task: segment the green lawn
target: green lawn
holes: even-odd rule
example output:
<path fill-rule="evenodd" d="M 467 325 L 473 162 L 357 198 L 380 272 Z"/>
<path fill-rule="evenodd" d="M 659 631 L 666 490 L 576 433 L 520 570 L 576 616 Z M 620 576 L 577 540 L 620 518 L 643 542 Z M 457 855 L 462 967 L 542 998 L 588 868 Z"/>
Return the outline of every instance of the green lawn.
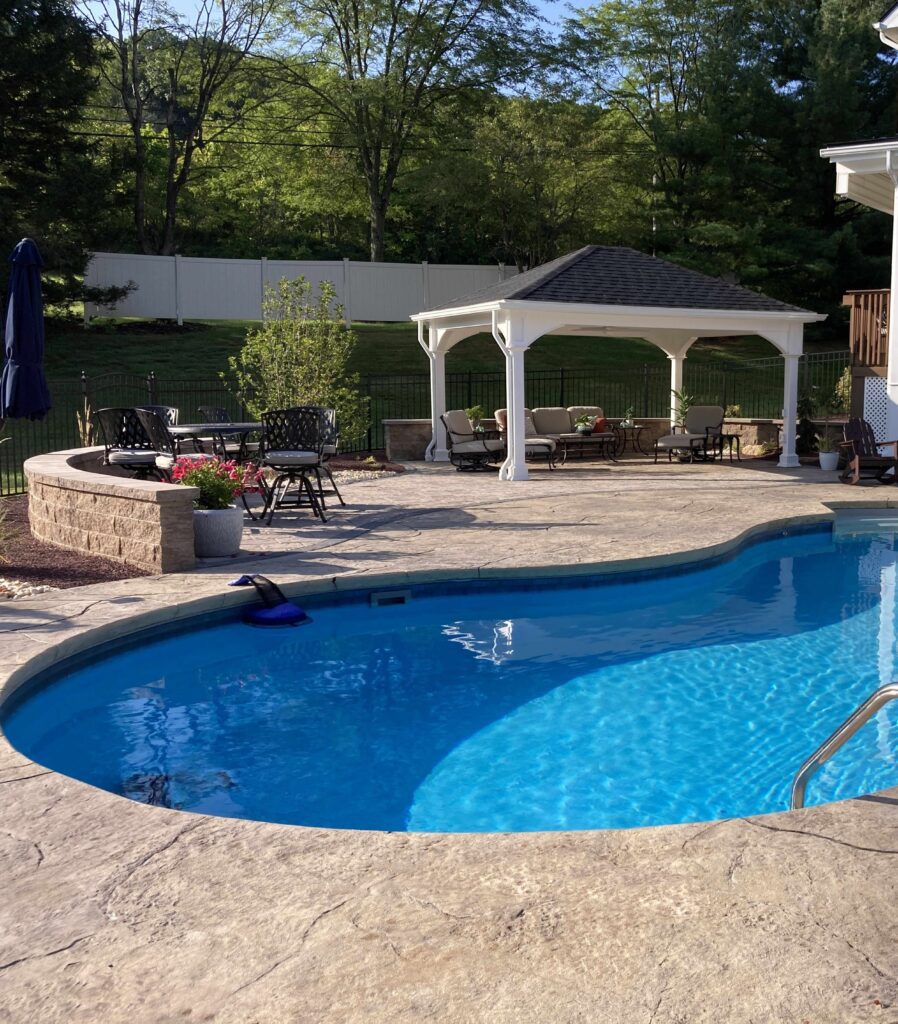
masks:
<path fill-rule="evenodd" d="M 161 379 L 215 380 L 219 372 L 227 369 L 227 357 L 237 352 L 251 323 L 238 321 L 188 324 L 185 329 L 132 321 L 100 320 L 87 327 L 48 323 L 46 363 L 50 380 L 76 379 L 83 369 L 90 377 L 111 372 L 145 375 L 152 370 Z M 527 369 L 612 370 L 620 371 L 666 362 L 663 353 L 651 343 L 634 339 L 596 339 L 550 336 L 537 342 L 527 353 Z M 352 367 L 363 375 L 427 373 L 427 359 L 418 344 L 414 324 L 357 324 L 358 343 Z M 773 345 L 757 337 L 697 343 L 688 354 L 692 363 L 715 361 L 734 362 L 776 355 Z M 482 334 L 460 343 L 447 356 L 447 372 L 502 370 L 504 364 L 497 346 L 489 335 Z"/>

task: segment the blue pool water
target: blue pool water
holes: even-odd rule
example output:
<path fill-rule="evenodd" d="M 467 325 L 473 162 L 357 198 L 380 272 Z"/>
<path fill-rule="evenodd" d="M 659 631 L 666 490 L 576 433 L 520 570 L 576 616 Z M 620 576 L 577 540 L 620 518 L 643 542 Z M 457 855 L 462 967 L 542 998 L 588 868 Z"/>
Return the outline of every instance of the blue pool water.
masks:
<path fill-rule="evenodd" d="M 801 762 L 871 690 L 896 677 L 896 538 L 893 533 L 845 540 L 818 531 L 756 543 L 731 560 L 694 572 L 589 587 L 533 585 L 532 589 L 417 596 L 406 606 L 373 608 L 362 602 L 312 609 L 312 625 L 268 632 L 231 622 L 179 633 L 102 656 L 36 688 L 7 712 L 3 725 L 13 745 L 43 765 L 114 792 L 200 812 L 314 826 L 426 831 L 515 831 L 622 827 L 712 819 L 787 809 L 790 781 Z M 887 708 L 813 779 L 807 801 L 815 804 L 898 784 L 898 718 Z"/>

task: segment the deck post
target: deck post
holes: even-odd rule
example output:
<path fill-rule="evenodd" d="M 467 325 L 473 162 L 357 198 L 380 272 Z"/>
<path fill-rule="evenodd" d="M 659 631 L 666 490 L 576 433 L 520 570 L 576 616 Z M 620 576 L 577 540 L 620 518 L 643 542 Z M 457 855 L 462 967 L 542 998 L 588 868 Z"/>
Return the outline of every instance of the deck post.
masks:
<path fill-rule="evenodd" d="M 799 362 L 800 356 L 796 353 L 783 353 L 784 365 L 783 428 L 782 452 L 777 465 L 781 468 L 793 468 L 799 466 L 800 462 L 796 450 L 796 430 Z"/>

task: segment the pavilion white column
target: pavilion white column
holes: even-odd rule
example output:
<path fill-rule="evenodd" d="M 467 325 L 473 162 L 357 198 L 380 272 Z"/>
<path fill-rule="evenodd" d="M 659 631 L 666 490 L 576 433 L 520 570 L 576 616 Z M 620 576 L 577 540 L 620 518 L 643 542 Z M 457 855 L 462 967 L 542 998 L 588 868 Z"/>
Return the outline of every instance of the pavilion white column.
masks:
<path fill-rule="evenodd" d="M 898 169 L 892 167 L 893 151 L 887 153 L 888 161 L 888 169 L 894 188 L 894 205 L 892 225 L 891 271 L 888 322 L 887 402 L 886 411 L 886 440 L 898 438 Z"/>
<path fill-rule="evenodd" d="M 506 433 L 507 443 L 507 457 L 500 470 L 500 480 L 525 480 L 529 478 L 526 461 L 524 410 L 525 405 L 524 348 L 510 347 L 506 346 L 506 399 L 508 420 Z"/>
<path fill-rule="evenodd" d="M 679 418 L 675 398 L 672 392 L 682 392 L 683 384 L 683 376 L 685 357 L 684 353 L 683 354 L 669 355 L 671 376 L 670 377 L 670 386 L 671 390 L 670 401 L 670 420 L 671 428 L 676 426 Z"/>
<path fill-rule="evenodd" d="M 783 440 L 782 451 L 778 464 L 779 468 L 790 468 L 799 466 L 799 459 L 796 453 L 796 432 L 798 385 L 799 355 L 795 354 L 784 354 Z"/>
<path fill-rule="evenodd" d="M 445 427 L 440 417 L 446 412 L 445 352 L 427 350 L 430 363 L 432 423 L 432 440 L 425 453 L 425 457 L 428 461 L 445 462 L 449 460 Z"/>

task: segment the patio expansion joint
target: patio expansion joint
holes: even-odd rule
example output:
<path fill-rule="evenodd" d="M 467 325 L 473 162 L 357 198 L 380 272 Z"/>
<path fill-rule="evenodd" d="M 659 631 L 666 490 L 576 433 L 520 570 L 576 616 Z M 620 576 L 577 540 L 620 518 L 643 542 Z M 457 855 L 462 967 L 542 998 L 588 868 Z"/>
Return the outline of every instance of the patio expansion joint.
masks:
<path fill-rule="evenodd" d="M 69 950 L 78 944 L 87 940 L 93 937 L 96 933 L 88 933 L 88 934 L 77 937 L 65 945 L 51 950 L 39 953 L 31 954 L 12 960 L 0 965 L 0 972 L 24 963 L 48 958 Z"/>
<path fill-rule="evenodd" d="M 860 852 L 884 855 L 898 855 L 898 849 L 889 849 L 859 845 L 839 838 L 808 830 L 784 827 L 765 824 L 746 817 L 736 819 L 758 829 L 763 829 L 770 832 L 796 835 L 809 839 L 820 840 Z"/>

